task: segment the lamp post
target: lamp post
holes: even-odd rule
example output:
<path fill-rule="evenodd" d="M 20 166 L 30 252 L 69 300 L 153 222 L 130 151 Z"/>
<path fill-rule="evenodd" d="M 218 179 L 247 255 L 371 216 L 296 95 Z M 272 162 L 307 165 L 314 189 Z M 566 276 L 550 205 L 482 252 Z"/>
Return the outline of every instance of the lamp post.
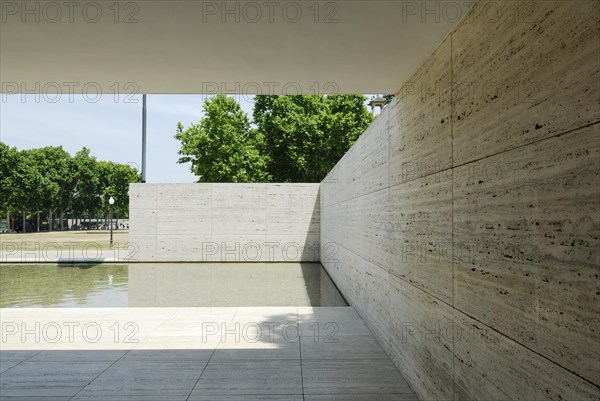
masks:
<path fill-rule="evenodd" d="M 115 202 L 112 196 L 109 200 L 110 210 L 109 214 L 110 234 L 110 238 L 109 247 L 113 248 L 112 247 L 113 243 L 113 229 L 112 218 L 113 220 L 112 213 L 112 209 L 113 205 Z"/>

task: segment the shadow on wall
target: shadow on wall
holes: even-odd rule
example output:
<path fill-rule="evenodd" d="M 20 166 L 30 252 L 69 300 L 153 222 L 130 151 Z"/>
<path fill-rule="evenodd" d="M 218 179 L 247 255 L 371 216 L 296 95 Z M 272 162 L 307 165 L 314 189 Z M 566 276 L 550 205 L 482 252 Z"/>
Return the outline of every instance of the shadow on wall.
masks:
<path fill-rule="evenodd" d="M 320 187 L 316 198 L 313 207 L 309 225 L 303 244 L 299 244 L 302 249 L 302 253 L 299 260 L 306 261 L 320 261 L 320 203 Z M 317 239 L 315 239 L 315 235 L 317 235 Z"/>
<path fill-rule="evenodd" d="M 301 266 L 302 274 L 304 279 L 306 292 L 310 302 L 310 306 L 346 306 L 349 305 L 327 272 L 319 262 L 318 268 L 315 268 L 314 264 L 302 263 Z"/>

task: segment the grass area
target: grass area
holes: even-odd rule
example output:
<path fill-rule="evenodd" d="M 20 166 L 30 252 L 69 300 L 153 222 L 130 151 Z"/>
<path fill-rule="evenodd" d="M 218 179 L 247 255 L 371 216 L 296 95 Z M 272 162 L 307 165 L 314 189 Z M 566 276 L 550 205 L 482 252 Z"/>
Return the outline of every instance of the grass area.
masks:
<path fill-rule="evenodd" d="M 67 248 L 77 250 L 84 249 L 92 244 L 97 248 L 98 246 L 102 249 L 110 249 L 109 244 L 110 231 L 106 230 L 89 230 L 87 231 L 61 231 L 33 233 L 5 234 L 0 234 L 0 250 L 5 250 L 9 247 L 12 248 L 15 244 L 22 250 L 32 251 L 44 249 L 46 247 L 58 246 L 63 249 Z M 113 248 L 127 249 L 128 244 L 128 230 L 113 230 Z"/>

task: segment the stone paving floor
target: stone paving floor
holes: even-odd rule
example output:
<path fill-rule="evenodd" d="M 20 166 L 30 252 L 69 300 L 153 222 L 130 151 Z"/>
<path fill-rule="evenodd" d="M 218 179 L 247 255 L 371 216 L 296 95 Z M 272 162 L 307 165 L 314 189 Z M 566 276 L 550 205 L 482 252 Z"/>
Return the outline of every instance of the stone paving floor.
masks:
<path fill-rule="evenodd" d="M 106 308 L 76 309 L 58 308 L 32 309 L 0 308 L 1 332 L 0 355 L 0 400 L 45 401 L 73 400 L 102 401 L 114 400 L 125 401 L 243 401 L 275 400 L 288 401 L 324 401 L 393 400 L 416 401 L 416 397 L 364 323 L 352 307 L 243 307 L 239 308 Z"/>

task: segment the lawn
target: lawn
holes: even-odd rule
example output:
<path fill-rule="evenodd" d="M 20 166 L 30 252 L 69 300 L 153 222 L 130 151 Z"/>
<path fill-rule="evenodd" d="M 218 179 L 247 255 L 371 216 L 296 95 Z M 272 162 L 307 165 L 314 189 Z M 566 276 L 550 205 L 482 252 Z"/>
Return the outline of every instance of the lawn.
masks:
<path fill-rule="evenodd" d="M 80 250 L 90 246 L 94 246 L 94 248 L 109 249 L 109 243 L 110 231 L 106 230 L 89 230 L 85 231 L 60 231 L 33 233 L 5 234 L 0 234 L 0 251 L 7 250 L 7 248 L 13 249 L 15 243 L 23 251 L 35 251 L 55 247 L 59 247 L 63 249 L 69 249 Z M 113 248 L 127 249 L 128 243 L 128 230 L 113 230 Z"/>

